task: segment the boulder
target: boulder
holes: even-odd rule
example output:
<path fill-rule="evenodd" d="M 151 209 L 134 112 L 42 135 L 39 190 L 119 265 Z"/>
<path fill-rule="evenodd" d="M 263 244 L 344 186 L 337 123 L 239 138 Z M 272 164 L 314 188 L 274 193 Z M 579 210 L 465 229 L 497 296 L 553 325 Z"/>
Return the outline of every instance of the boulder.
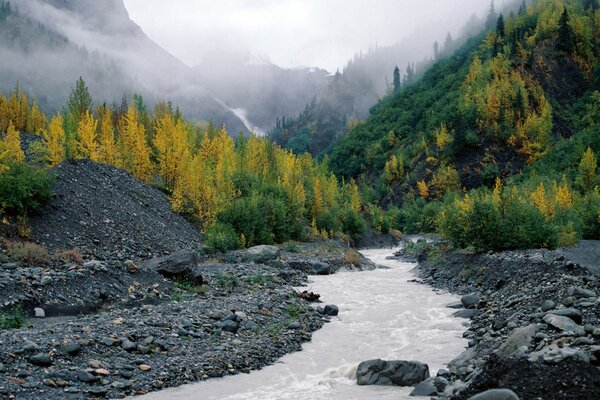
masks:
<path fill-rule="evenodd" d="M 579 324 L 582 322 L 582 315 L 580 311 L 574 308 L 562 308 L 564 309 L 553 310 L 548 312 L 548 314 L 550 314 L 567 317 L 571 319 L 575 322 Z"/>
<path fill-rule="evenodd" d="M 556 304 L 554 301 L 550 300 L 545 300 L 541 305 L 541 310 L 544 312 L 546 312 L 555 308 Z"/>
<path fill-rule="evenodd" d="M 255 246 L 247 249 L 243 256 L 243 260 L 248 262 L 252 262 L 259 263 L 263 264 L 276 259 L 280 256 L 280 250 L 277 246 L 261 245 L 259 246 Z"/>
<path fill-rule="evenodd" d="M 29 362 L 34 365 L 36 365 L 42 367 L 47 367 L 52 365 L 53 361 L 52 357 L 48 354 L 44 353 L 40 353 L 34 355 L 29 358 Z"/>
<path fill-rule="evenodd" d="M 329 275 L 333 273 L 333 269 L 330 265 L 323 262 L 318 261 L 314 261 L 311 265 L 312 272 L 317 275 Z"/>
<path fill-rule="evenodd" d="M 571 297 L 572 296 L 578 298 L 589 298 L 596 297 L 596 293 L 594 291 L 579 287 L 575 287 L 570 290 Z"/>
<path fill-rule="evenodd" d="M 359 365 L 356 373 L 357 385 L 382 385 L 405 386 L 412 386 L 421 382 L 430 377 L 428 365 L 415 361 L 386 361 L 378 359 L 361 362 Z"/>
<path fill-rule="evenodd" d="M 508 389 L 492 389 L 484 392 L 471 397 L 467 400 L 519 400 L 519 397 L 512 391 Z"/>
<path fill-rule="evenodd" d="M 543 321 L 549 325 L 561 331 L 569 332 L 573 332 L 577 336 L 581 336 L 585 335 L 585 330 L 571 319 L 568 317 L 551 314 L 544 315 Z"/>
<path fill-rule="evenodd" d="M 339 312 L 339 308 L 335 305 L 327 305 L 324 307 L 323 314 L 326 315 L 333 316 L 337 316 Z"/>
<path fill-rule="evenodd" d="M 41 308 L 37 307 L 35 308 L 34 309 L 34 314 L 35 318 L 45 318 L 45 311 Z"/>
<path fill-rule="evenodd" d="M 498 351 L 498 356 L 503 358 L 507 358 L 517 352 L 517 350 L 523 346 L 529 347 L 532 342 L 534 337 L 538 330 L 538 326 L 536 324 L 532 324 L 527 326 L 515 329 L 511 334 L 500 347 Z"/>
<path fill-rule="evenodd" d="M 433 396 L 438 394 L 438 390 L 434 383 L 434 378 L 429 378 L 424 381 L 416 385 L 412 391 L 409 395 L 412 396 Z"/>
<path fill-rule="evenodd" d="M 462 297 L 461 300 L 462 305 L 466 308 L 472 308 L 476 306 L 479 302 L 480 301 L 480 297 L 478 294 L 474 293 L 473 294 L 469 294 Z"/>
<path fill-rule="evenodd" d="M 149 260 L 144 263 L 143 268 L 155 271 L 167 278 L 183 278 L 189 280 L 192 284 L 200 285 L 203 283 L 203 279 L 201 275 L 197 270 L 199 259 L 197 253 L 190 251 L 182 251 L 170 255 Z"/>

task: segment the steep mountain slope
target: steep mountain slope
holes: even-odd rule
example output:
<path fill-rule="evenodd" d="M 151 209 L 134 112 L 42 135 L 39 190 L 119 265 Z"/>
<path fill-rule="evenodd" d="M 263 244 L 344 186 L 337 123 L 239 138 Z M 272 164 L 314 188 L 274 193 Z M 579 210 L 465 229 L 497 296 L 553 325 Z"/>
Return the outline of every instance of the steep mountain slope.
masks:
<path fill-rule="evenodd" d="M 472 40 L 450 58 L 438 62 L 416 83 L 385 99 L 374 108 L 368 120 L 354 128 L 331 152 L 331 165 L 338 174 L 347 177 L 360 177 L 376 186 L 376 196 L 386 204 L 402 205 L 407 195 L 435 199 L 453 190 L 493 184 L 497 177 L 506 178 L 519 172 L 528 164 L 535 164 L 552 155 L 556 145 L 581 131 L 573 129 L 580 115 L 576 110 L 588 107 L 591 91 L 599 89 L 600 79 L 600 14 L 597 1 L 581 0 L 560 1 L 536 0 L 527 8 L 523 6 L 480 37 Z M 571 158 L 579 160 L 583 151 L 580 146 Z M 562 20 L 567 9 L 567 22 Z"/>

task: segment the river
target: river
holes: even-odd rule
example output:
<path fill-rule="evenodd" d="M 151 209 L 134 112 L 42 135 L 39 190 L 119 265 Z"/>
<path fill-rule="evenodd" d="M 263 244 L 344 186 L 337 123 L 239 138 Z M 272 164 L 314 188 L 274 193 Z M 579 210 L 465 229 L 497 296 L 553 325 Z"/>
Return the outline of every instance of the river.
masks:
<path fill-rule="evenodd" d="M 451 317 L 453 310 L 444 306 L 459 299 L 455 295 L 435 292 L 431 287 L 409 281 L 415 277 L 411 271 L 416 264 L 385 259 L 393 253 L 393 249 L 362 250 L 364 255 L 378 264 L 389 268 L 362 272 L 339 272 L 334 275 L 311 277 L 308 289 L 320 294 L 324 304 L 337 304 L 341 313 L 313 335 L 312 341 L 303 345 L 303 350 L 283 357 L 278 363 L 258 371 L 192 384 L 139 397 L 145 400 L 224 400 L 339 400 L 380 399 L 384 400 L 415 399 L 408 396 L 412 388 L 373 386 L 356 386 L 354 376 L 358 362 L 376 358 L 391 360 L 399 359 L 420 361 L 428 364 L 432 375 L 464 350 L 467 341 L 462 338 L 463 320 Z"/>

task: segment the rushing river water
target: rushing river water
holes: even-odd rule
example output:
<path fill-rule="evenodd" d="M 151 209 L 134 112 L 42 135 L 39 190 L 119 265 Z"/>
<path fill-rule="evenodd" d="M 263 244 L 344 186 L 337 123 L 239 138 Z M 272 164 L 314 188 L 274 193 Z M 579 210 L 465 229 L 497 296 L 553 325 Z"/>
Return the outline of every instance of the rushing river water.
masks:
<path fill-rule="evenodd" d="M 313 335 L 312 341 L 303 345 L 303 350 L 283 357 L 278 363 L 258 371 L 183 386 L 140 397 L 146 400 L 207 400 L 211 399 L 248 400 L 290 400 L 415 399 L 408 396 L 411 388 L 372 386 L 356 386 L 354 376 L 358 362 L 376 358 L 391 360 L 399 359 L 420 361 L 428 364 L 432 375 L 462 351 L 467 343 L 462 337 L 462 320 L 451 317 L 453 310 L 446 308 L 446 304 L 459 299 L 453 295 L 436 293 L 431 287 L 407 281 L 415 278 L 411 271 L 416 264 L 385 259 L 394 252 L 390 249 L 364 250 L 364 255 L 379 264 L 390 268 L 363 272 L 339 272 L 334 275 L 311 277 L 310 290 L 320 294 L 324 302 L 338 305 L 340 314 Z"/>

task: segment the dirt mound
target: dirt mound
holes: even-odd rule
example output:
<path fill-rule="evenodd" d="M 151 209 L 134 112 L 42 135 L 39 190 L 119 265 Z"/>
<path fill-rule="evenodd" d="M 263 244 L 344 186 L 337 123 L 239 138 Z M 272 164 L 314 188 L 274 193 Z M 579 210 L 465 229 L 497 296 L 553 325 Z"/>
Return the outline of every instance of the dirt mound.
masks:
<path fill-rule="evenodd" d="M 170 253 L 187 248 L 196 248 L 200 241 L 200 236 L 197 230 L 180 216 L 172 212 L 170 205 L 163 193 L 141 182 L 124 171 L 110 166 L 98 164 L 87 160 L 68 161 L 55 168 L 57 179 L 55 189 L 56 197 L 46 205 L 39 215 L 31 220 L 32 238 L 53 250 L 77 248 L 99 259 L 148 258 Z"/>

